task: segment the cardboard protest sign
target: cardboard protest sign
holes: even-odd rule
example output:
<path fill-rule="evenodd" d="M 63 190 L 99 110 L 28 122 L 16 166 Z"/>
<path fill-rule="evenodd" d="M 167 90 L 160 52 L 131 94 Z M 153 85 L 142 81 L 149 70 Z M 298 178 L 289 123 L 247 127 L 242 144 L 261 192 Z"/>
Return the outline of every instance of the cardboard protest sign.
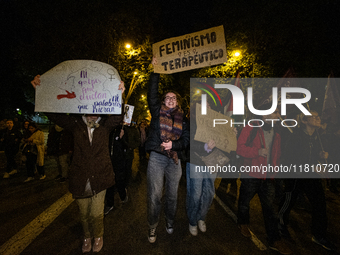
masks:
<path fill-rule="evenodd" d="M 59 64 L 41 76 L 41 85 L 36 87 L 35 108 L 35 112 L 52 112 L 88 114 L 121 114 L 122 102 L 122 93 L 118 89 L 121 79 L 116 69 L 108 64 L 91 60 L 72 60 L 63 62 Z"/>
<path fill-rule="evenodd" d="M 129 125 L 131 125 L 132 119 L 134 108 L 134 106 L 126 104 L 124 106 L 124 118 L 123 120 L 124 124 Z"/>
<path fill-rule="evenodd" d="M 153 44 L 153 54 L 157 59 L 157 63 L 154 67 L 154 73 L 172 73 L 185 71 L 223 63 L 227 61 L 227 56 L 225 39 L 223 26 L 216 27 L 193 33 L 185 35 L 164 40 L 160 42 Z"/>
<path fill-rule="evenodd" d="M 236 135 L 232 127 L 226 124 L 222 125 L 216 125 L 213 128 L 213 119 L 226 119 L 230 123 L 231 118 L 208 108 L 206 116 L 201 114 L 201 105 L 196 103 L 196 118 L 197 128 L 194 140 L 207 143 L 207 142 L 212 139 L 216 142 L 216 147 L 223 151 L 230 153 L 230 151 L 236 151 L 237 143 Z"/>

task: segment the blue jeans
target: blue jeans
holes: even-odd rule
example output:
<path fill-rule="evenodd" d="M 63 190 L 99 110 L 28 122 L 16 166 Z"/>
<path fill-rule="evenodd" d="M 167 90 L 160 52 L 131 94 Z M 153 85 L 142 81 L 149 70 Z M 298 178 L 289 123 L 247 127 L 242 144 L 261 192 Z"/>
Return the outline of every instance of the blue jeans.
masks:
<path fill-rule="evenodd" d="M 182 174 L 181 163 L 179 159 L 177 166 L 173 159 L 166 156 L 153 151 L 150 154 L 147 171 L 147 185 L 148 189 L 147 193 L 148 205 L 148 222 L 150 228 L 154 228 L 158 225 L 161 207 L 161 202 L 163 190 L 164 177 L 165 179 L 165 216 L 168 223 L 173 224 L 177 207 L 177 194 L 179 183 Z"/>
<path fill-rule="evenodd" d="M 216 178 L 217 174 L 211 174 L 208 172 L 196 174 L 195 169 L 196 165 L 188 163 L 187 161 L 186 168 L 187 189 L 186 206 L 188 219 L 191 226 L 197 226 L 197 221 L 201 220 L 205 221 L 206 216 L 211 205 L 215 194 L 214 182 Z"/>
<path fill-rule="evenodd" d="M 275 187 L 274 183 L 270 180 L 265 180 L 253 178 L 242 179 L 240 191 L 238 206 L 238 215 L 237 213 L 238 220 L 238 224 L 249 224 L 249 206 L 250 202 L 255 195 L 258 194 L 261 203 L 264 220 L 268 241 L 270 245 L 276 241 L 280 239 L 278 228 L 278 220 L 274 211 L 273 203 L 275 196 Z"/>

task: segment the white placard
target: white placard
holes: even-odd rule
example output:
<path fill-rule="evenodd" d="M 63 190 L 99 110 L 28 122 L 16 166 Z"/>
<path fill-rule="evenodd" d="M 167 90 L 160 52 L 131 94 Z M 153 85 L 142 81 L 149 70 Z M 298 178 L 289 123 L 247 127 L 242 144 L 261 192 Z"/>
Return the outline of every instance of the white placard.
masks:
<path fill-rule="evenodd" d="M 45 73 L 40 77 L 41 85 L 36 87 L 35 112 L 52 112 L 88 114 L 121 114 L 122 102 L 122 96 L 121 92 L 118 88 L 121 80 L 117 70 L 113 67 L 105 63 L 91 60 L 69 60 L 61 63 Z"/>
<path fill-rule="evenodd" d="M 134 109 L 134 106 L 126 104 L 124 106 L 124 120 L 123 120 L 125 124 L 129 126 L 130 125 L 131 125 Z"/>

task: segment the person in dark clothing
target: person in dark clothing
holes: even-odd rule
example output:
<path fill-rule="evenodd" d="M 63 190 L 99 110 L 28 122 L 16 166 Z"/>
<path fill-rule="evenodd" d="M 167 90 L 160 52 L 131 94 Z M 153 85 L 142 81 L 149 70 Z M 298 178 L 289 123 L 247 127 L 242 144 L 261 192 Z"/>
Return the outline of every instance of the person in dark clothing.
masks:
<path fill-rule="evenodd" d="M 336 165 L 334 164 L 339 164 L 340 160 L 340 151 L 338 147 L 339 147 L 340 143 L 340 125 L 336 124 L 335 126 L 331 127 L 330 128 L 331 132 L 324 135 L 320 135 L 323 137 L 322 141 L 326 140 L 327 148 L 328 146 L 327 150 L 329 153 L 328 163 L 331 164 Z M 329 188 L 329 190 L 335 194 L 339 194 L 338 186 L 339 182 L 339 179 L 333 177 L 328 180 Z"/>
<path fill-rule="evenodd" d="M 24 121 L 22 131 L 21 130 L 22 134 L 22 138 L 24 139 L 28 139 L 31 135 L 31 133 L 28 128 L 30 123 L 30 121 L 26 121 L 28 120 Z"/>
<path fill-rule="evenodd" d="M 143 119 L 139 125 L 140 140 L 139 153 L 139 159 L 141 162 L 146 159 L 146 156 L 145 143 L 147 139 L 149 130 L 147 121 Z"/>
<path fill-rule="evenodd" d="M 135 127 L 122 125 L 122 126 L 117 127 L 115 131 L 110 134 L 110 152 L 113 169 L 115 173 L 115 185 L 108 188 L 105 198 L 106 202 L 104 209 L 104 214 L 107 215 L 114 207 L 114 196 L 116 188 L 122 203 L 126 203 L 128 200 L 127 188 L 131 177 L 132 162 L 134 158 L 134 150 L 139 144 L 140 138 L 138 130 Z"/>
<path fill-rule="evenodd" d="M 58 171 L 58 176 L 55 177 L 55 180 L 59 180 L 60 183 L 65 182 L 68 176 L 68 171 L 70 162 L 70 158 L 73 151 L 73 137 L 71 132 L 62 128 L 57 125 L 54 125 L 49 132 L 47 144 L 47 155 L 55 157 L 57 163 Z"/>
<path fill-rule="evenodd" d="M 278 229 L 276 213 L 274 211 L 275 185 L 273 180 L 274 176 L 261 172 L 251 172 L 247 173 L 242 173 L 237 215 L 238 219 L 238 224 L 242 235 L 246 237 L 252 237 L 249 229 L 250 215 L 250 202 L 257 193 L 261 203 L 266 232 L 269 245 L 271 249 L 278 251 L 282 254 L 290 254 L 291 250 L 280 237 Z M 281 147 L 281 138 L 276 128 L 272 127 L 272 123 L 266 120 L 274 119 L 278 119 L 280 115 L 277 109 L 273 113 L 262 117 L 263 123 L 263 127 L 252 127 L 248 125 L 243 128 L 237 142 L 237 154 L 244 158 L 243 166 L 266 166 L 270 165 L 273 167 L 280 165 Z M 272 105 L 262 105 L 261 110 L 267 109 Z"/>
<path fill-rule="evenodd" d="M 148 90 L 148 103 L 150 111 L 152 117 L 150 127 L 149 136 L 146 143 L 146 149 L 150 154 L 147 170 L 147 184 L 148 190 L 147 194 L 148 204 L 148 218 L 149 230 L 148 239 L 150 243 L 156 242 L 156 229 L 158 225 L 162 202 L 161 201 L 163 194 L 164 178 L 165 180 L 165 207 L 166 229 L 169 234 L 173 233 L 173 226 L 175 218 L 175 214 L 177 207 L 177 195 L 179 182 L 182 174 L 181 161 L 179 152 L 183 150 L 188 146 L 190 138 L 187 122 L 180 104 L 180 95 L 175 92 L 169 92 L 165 93 L 162 102 L 158 96 L 159 74 L 151 73 L 150 82 Z M 157 60 L 153 57 L 152 64 L 154 65 Z"/>
<path fill-rule="evenodd" d="M 4 174 L 3 178 L 9 178 L 11 174 L 12 175 L 17 173 L 17 164 L 15 158 L 19 150 L 19 146 L 21 139 L 22 135 L 18 129 L 14 128 L 14 124 L 13 120 L 9 119 L 6 123 L 7 127 L 8 128 L 4 130 L 2 139 L 1 140 L 4 144 L 4 149 L 7 160 L 7 166 L 6 171 Z"/>
<path fill-rule="evenodd" d="M 284 196 L 280 203 L 278 217 L 279 215 L 279 228 L 282 236 L 290 239 L 290 234 L 287 227 L 289 223 L 289 215 L 298 197 L 299 193 L 304 192 L 306 195 L 312 207 L 312 216 L 311 231 L 313 236 L 312 241 L 320 245 L 327 250 L 334 250 L 335 246 L 327 239 L 327 222 L 326 203 L 324 191 L 322 186 L 321 177 L 317 173 L 313 173 L 307 177 L 305 173 L 297 173 L 297 179 L 285 179 L 285 185 Z M 321 126 L 321 121 L 317 112 L 311 111 L 312 116 L 300 115 L 301 123 L 301 128 L 295 131 L 291 138 L 286 155 L 287 161 L 282 163 L 289 165 L 304 166 L 310 167 L 319 163 L 319 161 L 328 158 L 328 152 L 324 152 L 320 143 L 320 138 L 317 131 Z"/>
<path fill-rule="evenodd" d="M 126 187 L 128 186 L 131 180 L 132 174 L 132 165 L 134 158 L 134 152 L 135 148 L 139 147 L 141 138 L 140 135 L 139 131 L 136 126 L 135 127 L 132 123 L 131 125 L 125 125 L 123 130 L 124 132 L 122 139 L 125 147 L 125 173 L 126 171 L 125 183 Z"/>

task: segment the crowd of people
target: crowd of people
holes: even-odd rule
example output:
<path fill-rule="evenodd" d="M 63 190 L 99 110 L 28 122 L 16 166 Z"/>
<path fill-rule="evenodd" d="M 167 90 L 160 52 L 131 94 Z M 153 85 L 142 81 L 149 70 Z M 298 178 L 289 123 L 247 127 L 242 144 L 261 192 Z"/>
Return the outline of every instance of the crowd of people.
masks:
<path fill-rule="evenodd" d="M 46 177 L 44 169 L 45 141 L 44 134 L 34 122 L 28 121 L 24 121 L 21 129 L 18 119 L 15 121 L 11 119 L 5 119 L 1 122 L 6 124 L 6 127 L 1 129 L 0 133 L 1 149 L 5 152 L 6 158 L 6 169 L 3 178 L 6 179 L 18 173 L 18 166 L 25 162 L 27 173 L 27 179 L 23 182 L 29 182 L 34 180 L 35 172 L 38 172 L 40 180 L 44 180 Z"/>
<path fill-rule="evenodd" d="M 207 165 L 205 159 L 219 151 L 215 140 L 211 139 L 205 143 L 194 140 L 197 127 L 194 104 L 192 110 L 186 115 L 182 108 L 181 96 L 175 91 L 166 91 L 161 98 L 158 93 L 159 75 L 152 72 L 148 89 L 148 103 L 151 115 L 151 123 L 143 120 L 137 125 L 124 125 L 122 115 L 85 115 L 45 114 L 55 124 L 50 128 L 46 148 L 43 133 L 36 124 L 30 121 L 25 121 L 21 128 L 17 121 L 9 119 L 5 120 L 6 128 L 1 129 L 1 145 L 7 159 L 6 171 L 3 178 L 8 178 L 17 173 L 18 166 L 15 159 L 19 151 L 24 156 L 27 170 L 27 182 L 33 181 L 37 171 L 41 180 L 45 180 L 44 155 L 53 156 L 57 162 L 58 174 L 55 179 L 61 182 L 68 180 L 69 188 L 79 207 L 80 217 L 83 228 L 83 253 L 92 251 L 99 252 L 103 246 L 104 224 L 103 217 L 115 208 L 114 196 L 117 191 L 121 204 L 129 201 L 128 188 L 130 182 L 135 149 L 139 150 L 139 161 L 147 164 L 147 206 L 148 238 L 150 243 L 156 242 L 162 207 L 164 205 L 165 229 L 168 234 L 173 234 L 175 230 L 175 218 L 177 207 L 177 194 L 183 166 L 187 185 L 186 208 L 188 220 L 188 231 L 194 236 L 207 231 L 206 218 L 215 194 L 215 181 L 218 173 L 203 173 L 198 176 L 194 174 L 195 167 Z M 250 229 L 250 202 L 257 193 L 260 200 L 269 248 L 284 254 L 293 253 L 285 241 L 292 239 L 289 231 L 289 215 L 299 195 L 305 194 L 312 206 L 312 220 L 311 225 L 312 241 L 328 250 L 336 250 L 335 245 L 328 239 L 326 203 L 322 178 L 297 178 L 277 179 L 276 175 L 262 172 L 250 172 L 239 175 L 241 182 L 238 201 L 237 222 L 241 234 L 248 239 L 253 235 Z M 330 133 L 322 130 L 320 118 L 315 110 L 310 117 L 302 114 L 298 117 L 300 126 L 295 128 L 290 132 L 285 132 L 270 121 L 281 117 L 277 109 L 270 115 L 256 117 L 264 123 L 261 127 L 247 126 L 234 134 L 237 138 L 237 159 L 225 152 L 226 164 L 235 164 L 239 166 L 265 166 L 317 164 L 323 160 L 336 163 L 339 157 L 338 145 L 340 137 L 340 127 L 336 126 Z M 332 192 L 337 193 L 337 179 L 332 179 L 327 183 Z M 36 76 L 32 83 L 33 87 L 40 86 L 40 76 Z M 279 196 L 280 201 L 277 211 L 274 205 L 274 201 Z M 125 85 L 122 81 L 118 88 L 124 93 Z M 262 105 L 260 109 L 268 109 L 272 105 Z M 153 58 L 152 64 L 157 63 L 157 59 Z"/>

